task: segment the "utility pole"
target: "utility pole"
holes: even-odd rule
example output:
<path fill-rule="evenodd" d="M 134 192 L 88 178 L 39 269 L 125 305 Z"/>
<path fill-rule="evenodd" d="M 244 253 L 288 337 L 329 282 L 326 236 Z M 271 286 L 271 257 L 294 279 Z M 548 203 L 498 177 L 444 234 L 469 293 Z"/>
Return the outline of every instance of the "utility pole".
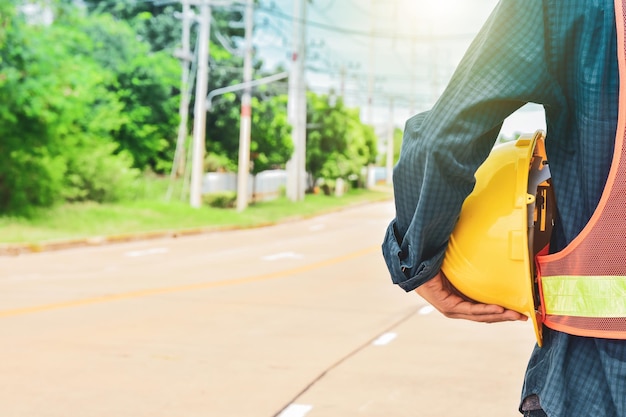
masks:
<path fill-rule="evenodd" d="M 240 132 L 239 147 L 238 170 L 237 197 L 237 210 L 242 211 L 247 207 L 248 201 L 248 187 L 250 151 L 251 131 L 251 88 L 248 84 L 244 89 L 241 105 Z M 244 84 L 252 82 L 252 68 L 253 46 L 252 40 L 253 24 L 253 0 L 247 0 L 245 12 L 245 50 L 243 80 Z"/>
<path fill-rule="evenodd" d="M 416 115 L 416 100 L 417 90 L 416 69 L 418 68 L 416 47 L 417 41 L 417 35 L 414 28 L 413 36 L 411 44 L 411 52 L 410 67 L 411 71 L 410 82 L 410 107 L 409 105 L 410 116 Z"/>
<path fill-rule="evenodd" d="M 170 183 L 167 193 L 166 198 L 169 202 L 173 188 L 173 181 L 175 177 L 182 175 L 185 171 L 186 155 L 185 148 L 185 144 L 188 132 L 187 124 L 188 120 L 190 97 L 189 79 L 190 73 L 190 64 L 193 59 L 190 49 L 190 38 L 191 18 L 194 17 L 188 0 L 181 0 L 182 6 L 182 15 L 180 15 L 182 22 L 182 42 L 180 50 L 175 51 L 174 55 L 181 60 L 181 82 L 179 115 L 180 119 L 175 154 L 170 177 Z"/>
<path fill-rule="evenodd" d="M 388 118 L 389 122 L 388 131 L 386 157 L 386 185 L 392 185 L 394 150 L 394 133 L 395 129 L 394 120 L 394 98 L 390 96 L 389 107 L 389 113 L 390 113 Z"/>
<path fill-rule="evenodd" d="M 208 84 L 208 68 L 211 8 L 209 0 L 203 0 L 200 6 L 200 24 L 198 52 L 198 67 L 196 81 L 196 96 L 194 112 L 193 147 L 191 181 L 190 200 L 190 205 L 195 208 L 201 207 L 202 182 L 206 136 L 206 102 L 203 98 L 207 96 Z"/>
<path fill-rule="evenodd" d="M 376 10 L 376 0 L 371 0 L 371 9 L 370 13 L 371 17 L 370 20 L 371 30 L 369 44 L 368 83 L 367 112 L 366 123 L 373 125 L 373 100 L 375 76 L 375 40 L 376 18 L 377 17 Z"/>
<path fill-rule="evenodd" d="M 340 68 L 340 91 L 339 95 L 341 98 L 345 100 L 345 94 L 346 74 L 346 66 L 342 64 Z"/>
<path fill-rule="evenodd" d="M 305 47 L 306 37 L 306 0 L 294 0 L 293 33 L 293 45 L 292 60 L 290 69 L 288 103 L 288 118 L 292 128 L 292 136 L 294 144 L 294 153 L 287 165 L 288 176 L 287 181 L 287 195 L 291 201 L 302 201 L 304 197 L 304 192 L 306 153 L 306 90 L 304 78 L 304 64 L 306 57 L 306 51 Z"/>
<path fill-rule="evenodd" d="M 176 151 L 176 158 L 175 165 L 179 175 L 184 172 L 185 166 L 184 144 L 188 133 L 187 127 L 190 97 L 189 90 L 189 80 L 190 64 L 193 58 L 190 49 L 190 40 L 191 18 L 193 14 L 188 0 L 182 0 L 182 47 L 178 54 L 181 61 L 182 70 L 181 81 L 181 100 L 179 112 L 180 118 Z"/>
<path fill-rule="evenodd" d="M 435 103 L 440 94 L 439 89 L 439 67 L 438 63 L 439 59 L 438 54 L 438 46 L 436 43 L 435 37 L 433 34 L 433 28 L 432 23 L 428 23 L 428 35 L 430 47 L 430 57 L 429 59 L 430 65 L 429 65 L 431 77 L 430 86 L 431 84 L 431 102 Z"/>

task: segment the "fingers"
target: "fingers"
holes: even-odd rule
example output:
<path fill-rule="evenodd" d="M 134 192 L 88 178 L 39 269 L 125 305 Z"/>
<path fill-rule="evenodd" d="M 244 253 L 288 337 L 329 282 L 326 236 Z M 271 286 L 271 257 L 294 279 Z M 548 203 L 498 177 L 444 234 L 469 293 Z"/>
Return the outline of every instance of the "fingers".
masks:
<path fill-rule="evenodd" d="M 508 321 L 525 321 L 529 318 L 525 315 L 515 311 L 506 309 L 500 306 L 483 304 L 465 301 L 452 306 L 444 306 L 440 312 L 449 318 L 455 318 L 487 323 L 492 323 Z"/>
<path fill-rule="evenodd" d="M 458 292 L 440 272 L 437 276 L 416 289 L 416 292 L 446 317 L 469 320 L 478 322 L 491 323 L 509 321 L 527 321 L 527 316 L 518 312 L 506 309 L 502 306 L 478 303 L 468 299 Z"/>

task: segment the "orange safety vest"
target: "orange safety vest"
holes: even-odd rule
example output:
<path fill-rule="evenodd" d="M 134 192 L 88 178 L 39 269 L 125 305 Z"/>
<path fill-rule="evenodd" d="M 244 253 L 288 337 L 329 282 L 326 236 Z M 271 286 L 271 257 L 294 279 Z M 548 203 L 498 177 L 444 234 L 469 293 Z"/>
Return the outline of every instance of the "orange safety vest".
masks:
<path fill-rule="evenodd" d="M 620 82 L 620 107 L 613 159 L 606 185 L 597 208 L 586 226 L 570 244 L 559 253 L 536 256 L 538 283 L 541 302 L 541 319 L 544 325 L 555 330 L 575 335 L 603 338 L 626 339 L 626 148 L 625 143 L 626 127 L 626 16 L 622 0 L 615 0 L 615 10 L 618 38 L 618 51 Z"/>

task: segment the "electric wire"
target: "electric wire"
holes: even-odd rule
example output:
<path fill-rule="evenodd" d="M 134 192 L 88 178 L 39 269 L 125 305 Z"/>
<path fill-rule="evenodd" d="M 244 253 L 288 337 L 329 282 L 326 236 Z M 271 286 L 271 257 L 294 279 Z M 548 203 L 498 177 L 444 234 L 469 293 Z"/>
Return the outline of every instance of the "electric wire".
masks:
<path fill-rule="evenodd" d="M 394 32 L 372 32 L 367 30 L 348 28 L 320 22 L 312 21 L 305 19 L 300 19 L 299 22 L 328 31 L 344 34 L 365 37 L 369 37 L 374 36 L 378 38 L 395 39 L 422 42 L 458 40 L 464 40 L 475 37 L 475 33 L 463 33 L 429 36 L 396 33 Z M 284 20 L 288 20 L 292 22 L 296 19 L 291 15 L 281 11 L 274 7 L 268 7 L 261 5 L 254 5 L 255 10 L 269 14 Z M 135 3 L 151 3 L 158 7 L 173 4 L 180 4 L 180 0 L 135 0 Z M 238 6 L 246 4 L 242 1 L 231 0 L 217 3 L 217 6 L 213 5 L 213 7 L 223 7 Z M 116 4 L 127 4 L 123 1 L 117 1 Z"/>
<path fill-rule="evenodd" d="M 383 31 L 370 31 L 366 30 L 342 27 L 306 19 L 296 19 L 291 15 L 273 8 L 267 8 L 263 6 L 257 6 L 256 10 L 265 13 L 270 14 L 281 19 L 291 21 L 297 21 L 313 27 L 336 33 L 364 37 L 373 37 L 381 39 L 391 39 L 415 42 L 457 41 L 470 39 L 474 37 L 476 33 L 462 33 L 427 36 L 423 35 L 399 33 Z"/>
<path fill-rule="evenodd" d="M 313 2 L 312 6 L 316 12 L 327 17 L 328 23 L 316 21 L 309 19 L 300 19 L 307 27 L 335 34 L 347 35 L 343 40 L 349 39 L 350 43 L 364 47 L 369 46 L 366 39 L 375 39 L 379 41 L 408 42 L 414 43 L 423 43 L 467 40 L 476 34 L 462 33 L 446 35 L 429 36 L 401 33 L 384 29 L 368 30 L 345 27 L 337 24 L 327 14 L 337 0 L 330 0 L 322 6 Z M 284 51 L 284 58 L 290 57 L 290 47 L 287 42 L 291 35 L 286 33 L 288 28 L 283 23 L 287 21 L 294 23 L 294 17 L 290 14 L 281 10 L 272 2 L 270 5 L 259 3 L 254 6 L 258 16 L 265 16 L 262 25 L 266 36 L 276 35 L 283 40 L 284 46 L 280 46 L 275 43 L 271 43 L 261 46 L 265 49 L 272 49 L 278 52 Z M 345 70 L 345 66 L 337 63 L 345 59 L 345 53 L 337 50 L 328 44 L 312 46 L 314 48 L 321 47 L 324 52 L 324 58 L 320 58 L 322 54 L 318 55 L 317 60 L 324 59 L 323 67 L 307 68 L 310 72 L 326 75 L 331 78 L 339 73 L 336 67 L 340 67 L 345 71 L 344 75 L 348 74 L 352 77 L 364 77 L 363 73 L 358 73 L 352 70 Z M 402 69 L 403 75 L 389 73 L 379 74 L 385 83 L 413 80 L 415 77 L 424 78 L 413 73 L 418 69 L 409 64 L 397 49 L 383 49 L 393 56 L 393 60 L 400 64 L 396 69 Z M 240 55 L 224 34 L 218 31 L 215 36 L 224 48 L 234 55 Z M 156 6 L 164 6 L 174 4 L 180 4 L 180 0 L 136 0 L 135 3 L 152 4 Z M 355 11 L 371 18 L 372 14 L 353 0 L 348 0 Z M 220 7 L 238 8 L 246 2 L 240 1 L 220 2 Z M 241 71 L 241 68 L 222 68 L 231 72 Z M 123 0 L 117 4 L 127 4 Z M 219 64 L 213 63 L 216 68 Z"/>

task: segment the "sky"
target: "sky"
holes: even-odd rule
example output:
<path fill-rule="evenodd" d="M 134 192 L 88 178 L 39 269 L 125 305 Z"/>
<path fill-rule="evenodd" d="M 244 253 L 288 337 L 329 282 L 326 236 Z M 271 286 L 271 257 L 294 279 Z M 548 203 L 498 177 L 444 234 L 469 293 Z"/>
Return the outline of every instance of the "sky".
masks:
<path fill-rule="evenodd" d="M 309 89 L 321 94 L 342 94 L 347 106 L 362 108 L 362 120 L 376 126 L 379 131 L 389 126 L 389 120 L 393 118 L 395 126 L 401 128 L 409 117 L 418 112 L 428 110 L 443 90 L 471 41 L 496 5 L 497 0 L 315 0 L 307 6 L 307 41 L 306 80 Z M 255 48 L 270 72 L 281 67 L 288 68 L 292 47 L 294 0 L 263 0 L 263 6 L 257 10 Z M 517 132 L 530 132 L 545 128 L 542 108 L 531 105 L 523 108 L 506 121 L 502 131 L 507 137 Z M 370 105 L 369 83 L 374 79 L 374 87 Z"/>

